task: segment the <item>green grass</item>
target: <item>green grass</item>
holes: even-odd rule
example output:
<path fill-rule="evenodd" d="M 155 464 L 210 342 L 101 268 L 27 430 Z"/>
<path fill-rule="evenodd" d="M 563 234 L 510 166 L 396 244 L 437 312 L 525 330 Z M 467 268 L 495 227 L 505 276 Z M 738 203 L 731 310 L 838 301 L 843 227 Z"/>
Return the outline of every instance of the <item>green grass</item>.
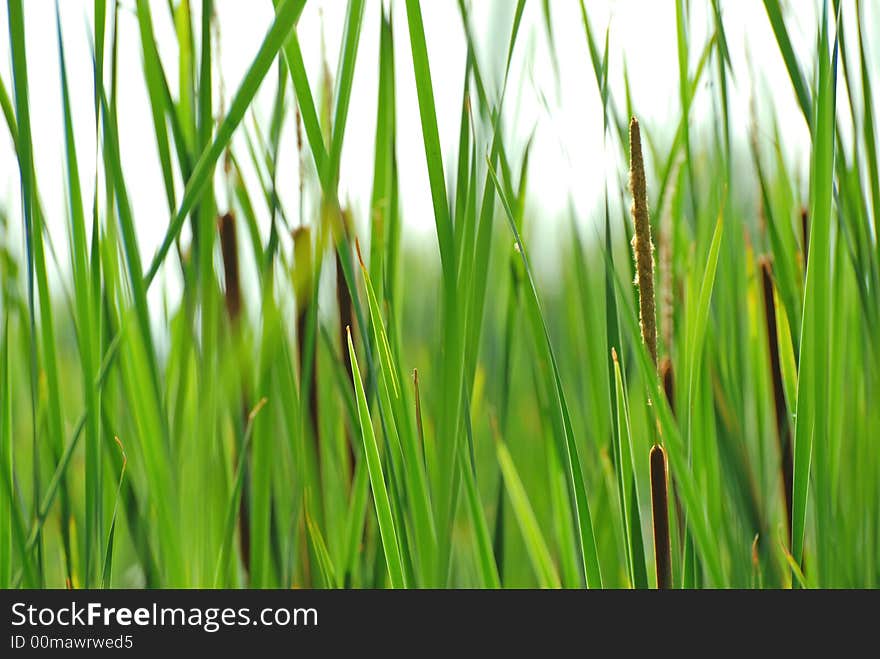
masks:
<path fill-rule="evenodd" d="M 218 40 L 211 2 L 133 3 L 142 68 L 121 71 L 117 40 L 119 6 L 95 0 L 91 61 L 71 62 L 60 18 L 56 29 L 62 125 L 34 125 L 28 63 L 36 55 L 25 37 L 26 2 L 9 0 L 11 79 L 0 81 L 0 103 L 17 167 L 21 214 L 8 214 L 13 200 L 0 198 L 0 587 L 649 587 L 655 583 L 649 452 L 660 441 L 668 460 L 672 587 L 877 587 L 880 583 L 880 408 L 880 264 L 876 73 L 870 57 L 873 31 L 861 2 L 823 0 L 808 56 L 796 51 L 783 2 L 763 0 L 766 17 L 791 83 L 791 97 L 810 130 L 809 164 L 787 161 L 770 98 L 757 96 L 754 118 L 733 113 L 730 94 L 748 84 L 728 53 L 724 0 L 711 2 L 709 35 L 696 42 L 687 1 L 673 5 L 679 113 L 667 127 L 641 120 L 654 257 L 658 368 L 642 340 L 631 241 L 628 115 L 639 115 L 626 71 L 609 52 L 640 58 L 646 45 L 618 43 L 613 24 L 602 32 L 587 2 L 579 3 L 584 61 L 564 62 L 550 4 L 518 0 L 495 63 L 478 43 L 468 0 L 453 3 L 466 49 L 456 149 L 444 151 L 438 123 L 438 89 L 428 46 L 435 37 L 418 0 L 401 1 L 396 24 L 384 3 L 349 0 L 339 33 L 335 67 L 310 80 L 296 27 L 307 0 L 275 0 L 273 20 L 227 107 L 218 107 Z M 536 37 L 550 49 L 548 76 L 575 65 L 604 108 L 596 126 L 621 169 L 604 180 L 605 198 L 582 200 L 604 213 L 557 222 L 557 278 L 544 277 L 531 258 L 551 219 L 542 214 L 545 192 L 529 183 L 539 131 L 524 141 L 511 119 L 516 99 L 533 91 L 515 69 Z M 154 139 L 167 220 L 145 217 L 128 192 L 135 172 L 124 170 L 117 85 L 119 75 L 138 78 L 150 104 L 146 132 Z M 434 236 L 421 242 L 403 240 L 409 225 L 400 201 L 398 120 L 405 112 L 420 128 Z M 340 194 L 350 115 L 367 112 L 377 118 L 371 164 L 368 216 L 358 218 Z M 83 189 L 80 175 L 93 154 L 78 153 L 70 72 L 75 65 L 94 72 L 96 186 Z M 64 189 L 51 191 L 35 165 L 33 134 L 50 129 L 64 136 Z M 778 437 L 793 437 L 792 521 L 789 533 Z M 163 237 L 154 256 L 142 262 L 137 223 L 159 221 Z M 369 67 L 376 72 L 375 106 L 353 105 L 354 79 Z M 160 56 L 154 27 L 160 19 L 174 26 L 177 59 Z M 269 77 L 277 81 L 270 122 L 257 121 L 255 101 Z M 63 198 L 64 222 L 48 222 L 43 201 L 50 192 Z M 282 188 L 296 185 L 318 204 L 287 207 Z M 183 282 L 181 299 L 154 295 L 167 274 Z M 413 104 L 402 104 L 396 85 L 402 73 L 416 82 Z M 278 161 L 299 158 L 299 182 L 280 178 Z M 711 107 L 707 128 L 692 121 L 697 107 Z M 289 154 L 283 135 L 295 132 L 301 152 Z M 768 345 L 778 348 L 779 377 L 774 380 Z M 767 336 L 767 308 L 775 310 L 776 336 Z M 765 290 L 761 267 L 774 278 Z"/>

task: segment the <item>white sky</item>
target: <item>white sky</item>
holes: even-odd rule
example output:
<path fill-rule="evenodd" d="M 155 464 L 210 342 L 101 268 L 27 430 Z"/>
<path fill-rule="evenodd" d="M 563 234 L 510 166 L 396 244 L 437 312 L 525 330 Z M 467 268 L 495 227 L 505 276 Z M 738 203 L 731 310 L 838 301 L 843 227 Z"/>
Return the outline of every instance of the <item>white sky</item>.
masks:
<path fill-rule="evenodd" d="M 564 214 L 572 198 L 581 223 L 590 222 L 601 208 L 605 176 L 616 181 L 620 167 L 616 145 L 603 153 L 601 106 L 590 63 L 577 0 L 555 0 L 551 3 L 561 76 L 560 95 L 555 91 L 539 1 L 528 1 L 514 61 L 505 113 L 521 143 L 536 129 L 529 177 L 531 197 L 551 220 Z M 626 57 L 636 111 L 647 130 L 672 132 L 679 114 L 674 0 L 590 0 L 586 3 L 599 41 L 610 24 L 612 91 L 623 109 L 623 53 Z M 167 227 L 168 215 L 143 74 L 134 0 L 122 0 L 119 21 L 119 117 L 123 165 L 145 263 L 150 260 Z M 757 70 L 761 112 L 777 111 L 788 155 L 806 163 L 810 140 L 760 0 L 724 0 L 722 7 L 736 78 L 732 96 L 735 136 L 747 135 L 752 84 L 747 56 Z M 63 246 L 66 234 L 63 140 L 54 0 L 25 0 L 25 14 L 33 134 L 37 174 L 54 242 Z M 342 161 L 340 197 L 352 203 L 358 223 L 364 225 L 371 189 L 375 122 L 380 0 L 367 0 Z M 403 1 L 393 1 L 396 55 L 400 178 L 405 235 L 409 240 L 434 240 L 433 221 Z M 441 138 L 447 170 L 454 164 L 466 48 L 456 0 L 422 1 Z M 93 189 L 95 136 L 88 32 L 93 6 L 92 0 L 60 0 L 61 20 L 73 98 L 73 110 L 84 194 Z M 215 0 L 220 29 L 221 60 L 214 70 L 222 75 L 227 98 L 233 93 L 256 52 L 273 16 L 271 0 Z M 335 69 L 347 4 L 341 0 L 309 0 L 298 28 L 313 89 L 319 81 L 322 30 L 326 36 L 329 65 Z M 483 67 L 494 74 L 502 67 L 514 0 L 471 0 Z M 8 211 L 13 229 L 20 232 L 19 170 L 5 125 L 0 130 L 0 205 Z M 793 2 L 787 20 L 802 61 L 808 61 L 815 37 L 817 8 L 812 0 Z M 280 195 L 288 209 L 297 209 L 297 161 L 294 127 L 287 122 L 278 173 Z M 176 45 L 166 0 L 153 0 L 153 20 L 171 89 L 176 89 Z M 692 71 L 711 28 L 710 2 L 691 2 Z M 0 12 L 0 75 L 12 94 L 7 12 Z M 270 72 L 253 107 L 258 120 L 268 124 L 277 76 Z M 694 106 L 693 124 L 706 120 L 712 99 L 703 83 Z M 240 133 L 234 142 L 243 161 L 247 159 Z M 868 3 L 869 25 L 876 20 L 876 5 Z M 542 94 L 549 100 L 550 115 L 539 100 Z"/>

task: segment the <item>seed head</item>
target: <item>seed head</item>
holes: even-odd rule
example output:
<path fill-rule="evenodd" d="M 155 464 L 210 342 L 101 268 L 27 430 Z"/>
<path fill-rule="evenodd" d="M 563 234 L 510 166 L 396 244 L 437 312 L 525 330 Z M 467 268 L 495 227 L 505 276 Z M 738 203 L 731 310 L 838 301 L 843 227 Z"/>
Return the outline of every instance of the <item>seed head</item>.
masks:
<path fill-rule="evenodd" d="M 653 250 L 646 194 L 646 182 L 641 144 L 639 121 L 633 116 L 630 125 L 630 187 L 633 198 L 632 213 L 635 229 L 632 245 L 636 262 L 636 274 L 635 281 L 639 291 L 640 323 L 643 341 L 655 365 L 657 361 L 657 335 L 653 267 Z"/>
<path fill-rule="evenodd" d="M 655 443 L 650 452 L 650 474 L 653 528 L 657 589 L 669 589 L 672 585 L 670 537 L 669 532 L 667 475 L 667 465 L 665 452 L 661 445 Z"/>

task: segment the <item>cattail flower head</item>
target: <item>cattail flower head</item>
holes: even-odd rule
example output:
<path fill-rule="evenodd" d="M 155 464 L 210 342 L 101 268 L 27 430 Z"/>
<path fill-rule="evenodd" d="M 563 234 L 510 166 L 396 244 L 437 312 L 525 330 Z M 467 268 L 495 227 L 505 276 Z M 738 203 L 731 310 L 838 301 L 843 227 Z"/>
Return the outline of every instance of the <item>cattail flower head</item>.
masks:
<path fill-rule="evenodd" d="M 653 266 L 653 249 L 647 201 L 646 182 L 639 124 L 637 119 L 633 117 L 630 124 L 630 187 L 633 199 L 631 212 L 634 220 L 635 234 L 632 240 L 632 245 L 636 262 L 636 274 L 635 281 L 639 291 L 640 322 L 642 338 L 654 363 L 657 364 L 657 334 Z"/>
<path fill-rule="evenodd" d="M 235 323 L 239 319 L 241 308 L 241 292 L 237 253 L 237 244 L 235 218 L 233 214 L 229 212 L 219 218 L 218 223 L 223 260 L 225 283 L 225 301 L 227 312 L 231 321 Z"/>
<path fill-rule="evenodd" d="M 669 530 L 667 472 L 666 455 L 661 445 L 655 443 L 650 452 L 650 475 L 653 528 L 657 589 L 667 589 L 672 587 L 671 562 L 671 552 Z"/>
<path fill-rule="evenodd" d="M 808 211 L 806 207 L 802 205 L 800 214 L 802 241 L 803 255 L 803 261 L 804 273 L 806 271 L 809 249 L 809 224 Z"/>
<path fill-rule="evenodd" d="M 782 378 L 776 314 L 774 298 L 774 287 L 771 262 L 766 256 L 758 260 L 761 277 L 768 346 L 768 354 L 776 423 L 783 491 L 786 508 L 786 517 L 789 540 L 791 540 L 792 525 L 793 467 L 793 451 L 788 409 Z"/>

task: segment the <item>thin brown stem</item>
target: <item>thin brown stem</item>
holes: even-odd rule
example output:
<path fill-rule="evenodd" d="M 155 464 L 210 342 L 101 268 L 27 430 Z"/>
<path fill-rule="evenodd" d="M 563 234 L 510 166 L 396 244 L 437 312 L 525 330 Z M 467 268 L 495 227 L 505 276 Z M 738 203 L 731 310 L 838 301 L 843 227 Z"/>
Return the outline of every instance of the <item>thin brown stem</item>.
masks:
<path fill-rule="evenodd" d="M 232 323 L 236 324 L 240 316 L 241 308 L 241 292 L 237 253 L 237 241 L 235 217 L 231 211 L 219 218 L 218 223 L 223 260 L 225 284 L 225 301 L 227 312 Z"/>
<path fill-rule="evenodd" d="M 774 288 L 770 261 L 766 257 L 759 260 L 761 273 L 767 335 L 771 379 L 773 391 L 778 444 L 781 458 L 781 469 L 787 517 L 789 542 L 791 541 L 792 525 L 793 453 L 787 406 L 781 372 L 776 313 L 774 301 Z"/>
<path fill-rule="evenodd" d="M 802 207 L 800 216 L 802 237 L 803 255 L 804 272 L 806 272 L 809 248 L 809 221 L 807 207 Z"/>
<path fill-rule="evenodd" d="M 223 261 L 225 285 L 225 306 L 233 332 L 233 341 L 238 335 L 241 312 L 241 288 L 238 264 L 236 221 L 234 214 L 230 211 L 218 219 L 218 225 Z M 239 503 L 239 548 L 243 567 L 246 575 L 250 575 L 251 559 L 250 536 L 250 481 L 249 456 L 245 456 L 243 464 L 243 482 L 242 493 Z M 250 408 L 247 393 L 242 382 L 241 402 L 242 438 Z"/>
<path fill-rule="evenodd" d="M 340 352 L 349 382 L 353 384 L 353 371 L 347 344 L 347 328 L 354 326 L 354 320 L 351 291 L 346 280 L 340 254 L 338 251 L 335 256 L 336 272 L 336 295 L 339 314 L 339 338 Z M 355 456 L 352 438 L 346 426 L 346 443 L 348 447 L 349 459 L 349 482 L 353 482 L 354 474 Z M 351 251 L 350 244 L 348 240 L 348 231 L 344 229 L 338 249 L 347 251 L 350 257 Z"/>
<path fill-rule="evenodd" d="M 670 408 L 675 416 L 674 378 L 673 380 L 673 365 L 671 360 L 668 356 L 664 356 L 659 363 L 658 374 L 662 383 L 665 395 Z"/>
<path fill-rule="evenodd" d="M 417 429 L 417 433 L 423 456 L 426 460 L 426 449 L 424 441 L 424 433 L 421 408 L 418 370 L 413 368 L 413 378 L 416 420 Z"/>
<path fill-rule="evenodd" d="M 305 372 L 306 340 L 311 305 L 316 303 L 312 298 L 313 270 L 313 263 L 309 231 L 308 227 L 298 227 L 293 231 L 295 264 L 294 283 L 297 309 L 296 320 L 297 344 L 301 386 L 308 382 L 308 418 L 314 440 L 314 449 L 320 477 L 320 442 L 319 409 L 317 379 L 317 359 L 312 357 L 309 371 Z"/>
<path fill-rule="evenodd" d="M 669 356 L 664 356 L 661 360 L 659 365 L 658 372 L 668 404 L 675 417 L 674 374 L 672 361 Z M 672 477 L 671 481 L 676 515 L 678 538 L 683 544 L 685 536 L 685 522 L 684 509 L 682 505 L 677 485 L 676 479 Z"/>

